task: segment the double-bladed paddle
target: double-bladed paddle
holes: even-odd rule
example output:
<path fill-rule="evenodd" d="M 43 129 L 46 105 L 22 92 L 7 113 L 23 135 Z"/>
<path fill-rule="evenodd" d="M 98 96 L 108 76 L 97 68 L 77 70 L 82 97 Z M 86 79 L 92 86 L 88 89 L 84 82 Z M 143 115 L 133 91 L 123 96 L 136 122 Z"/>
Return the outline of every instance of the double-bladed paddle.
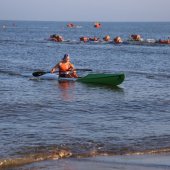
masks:
<path fill-rule="evenodd" d="M 44 72 L 46 71 L 35 71 L 37 72 L 33 72 L 32 74 L 34 77 L 38 77 L 48 73 L 50 73 L 50 71 Z M 75 69 L 75 71 L 80 71 L 78 70 L 83 71 L 92 71 L 92 69 Z M 60 71 L 55 71 L 58 72 Z"/>

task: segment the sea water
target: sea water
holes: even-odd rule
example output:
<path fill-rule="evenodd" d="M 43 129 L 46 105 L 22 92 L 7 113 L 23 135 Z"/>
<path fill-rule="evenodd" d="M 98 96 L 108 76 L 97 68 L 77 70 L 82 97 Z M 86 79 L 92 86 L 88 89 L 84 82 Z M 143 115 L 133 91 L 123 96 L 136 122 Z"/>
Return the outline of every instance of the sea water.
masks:
<path fill-rule="evenodd" d="M 66 27 L 67 22 L 50 22 L 0 21 L 0 167 L 11 167 L 48 159 L 57 159 L 63 157 L 90 157 L 96 155 L 112 155 L 170 152 L 170 45 L 158 45 L 122 44 L 116 45 L 113 43 L 80 43 L 79 38 L 82 36 L 102 38 L 108 34 L 112 39 L 117 36 L 121 36 L 123 40 L 127 40 L 131 34 L 140 34 L 143 38 L 160 39 L 167 39 L 170 35 L 169 29 L 170 23 L 102 23 L 102 28 L 98 29 L 94 28 L 92 22 L 74 22 L 78 27 L 70 29 Z M 33 72 L 39 70 L 49 71 L 58 61 L 60 61 L 65 53 L 70 54 L 71 60 L 76 68 L 85 68 L 92 69 L 94 73 L 103 73 L 125 72 L 125 81 L 118 87 L 112 87 L 88 84 L 84 84 L 79 82 L 58 82 L 57 80 L 41 79 L 32 76 Z M 49 37 L 53 34 L 57 34 L 63 36 L 66 41 L 61 43 L 49 41 Z M 85 75 L 92 72 L 78 71 L 78 75 Z"/>

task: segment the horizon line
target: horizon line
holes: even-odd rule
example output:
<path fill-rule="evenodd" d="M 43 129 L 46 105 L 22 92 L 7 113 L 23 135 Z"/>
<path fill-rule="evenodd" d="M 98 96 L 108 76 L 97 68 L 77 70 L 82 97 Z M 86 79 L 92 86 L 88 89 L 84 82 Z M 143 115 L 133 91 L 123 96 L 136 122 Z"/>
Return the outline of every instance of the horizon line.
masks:
<path fill-rule="evenodd" d="M 103 23 L 110 22 L 123 22 L 121 23 L 126 22 L 170 22 L 170 21 L 144 21 L 146 20 L 140 21 L 129 21 L 131 20 L 127 21 L 101 21 L 97 20 L 93 21 L 83 21 L 77 20 L 73 21 L 75 20 L 70 21 L 64 20 L 38 20 L 34 19 L 36 20 L 26 19 L 27 20 L 19 19 L 14 20 L 16 19 L 0 19 L 0 21 L 24 21 L 28 22 L 26 21 L 31 22 L 93 22 L 91 23 L 95 22 L 99 22 Z"/>

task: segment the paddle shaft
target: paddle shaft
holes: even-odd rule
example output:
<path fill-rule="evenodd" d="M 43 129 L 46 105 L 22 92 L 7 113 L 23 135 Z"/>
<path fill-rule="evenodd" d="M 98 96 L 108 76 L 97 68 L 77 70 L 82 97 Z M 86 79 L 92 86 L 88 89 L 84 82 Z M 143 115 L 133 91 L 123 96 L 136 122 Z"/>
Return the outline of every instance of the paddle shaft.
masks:
<path fill-rule="evenodd" d="M 48 73 L 52 73 L 50 71 L 44 72 L 46 71 L 36 71 L 38 72 L 34 72 L 31 74 L 35 77 L 38 77 Z M 75 71 L 80 71 L 78 70 L 83 71 L 92 71 L 92 69 L 75 69 Z M 58 72 L 60 71 L 56 71 L 54 72 Z M 73 69 L 73 71 L 74 71 L 74 70 Z"/>

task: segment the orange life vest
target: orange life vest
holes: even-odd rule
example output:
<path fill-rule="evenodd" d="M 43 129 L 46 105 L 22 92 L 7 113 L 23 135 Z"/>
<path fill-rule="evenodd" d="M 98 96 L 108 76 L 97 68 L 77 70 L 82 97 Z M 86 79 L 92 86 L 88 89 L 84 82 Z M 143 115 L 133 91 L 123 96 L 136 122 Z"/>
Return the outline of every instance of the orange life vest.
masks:
<path fill-rule="evenodd" d="M 59 64 L 59 71 L 62 72 L 66 72 L 70 70 L 70 69 L 74 67 L 73 64 L 72 64 L 69 62 L 66 63 L 62 62 Z"/>
<path fill-rule="evenodd" d="M 78 78 L 78 74 L 77 76 L 76 71 L 70 72 L 69 73 L 70 69 L 74 68 L 74 65 L 69 62 L 65 63 L 61 61 L 59 65 L 59 73 L 60 77 L 74 78 L 72 77 L 77 78 Z"/>

